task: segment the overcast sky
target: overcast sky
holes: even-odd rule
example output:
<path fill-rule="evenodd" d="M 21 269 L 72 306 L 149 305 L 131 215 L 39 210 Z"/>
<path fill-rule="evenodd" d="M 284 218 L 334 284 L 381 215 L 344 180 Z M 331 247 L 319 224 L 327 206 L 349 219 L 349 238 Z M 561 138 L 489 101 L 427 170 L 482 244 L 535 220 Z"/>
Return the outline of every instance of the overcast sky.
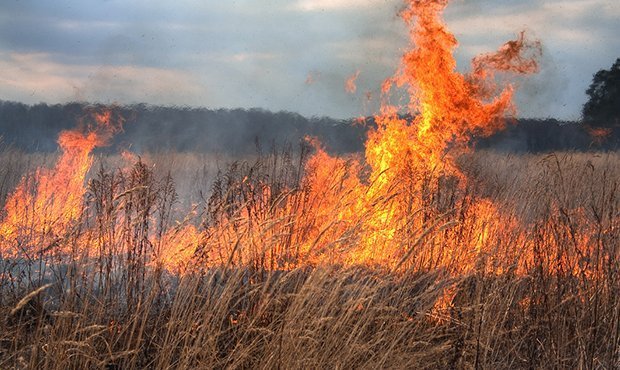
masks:
<path fill-rule="evenodd" d="M 257 107 L 341 118 L 372 114 L 376 109 L 376 98 L 382 81 L 392 75 L 407 44 L 406 29 L 397 14 L 403 3 L 397 0 L 130 0 L 2 0 L 0 7 L 0 99 L 31 103 L 81 101 L 202 106 L 212 108 Z M 518 114 L 523 117 L 576 119 L 586 98 L 584 92 L 596 70 L 610 67 L 620 55 L 620 0 L 453 0 L 446 11 L 446 22 L 459 40 L 460 46 L 456 54 L 460 69 L 467 70 L 470 58 L 481 52 L 492 51 L 523 29 L 543 43 L 544 53 L 541 72 L 536 76 L 518 79 Z M 358 72 L 356 93 L 345 92 L 345 80 Z"/>

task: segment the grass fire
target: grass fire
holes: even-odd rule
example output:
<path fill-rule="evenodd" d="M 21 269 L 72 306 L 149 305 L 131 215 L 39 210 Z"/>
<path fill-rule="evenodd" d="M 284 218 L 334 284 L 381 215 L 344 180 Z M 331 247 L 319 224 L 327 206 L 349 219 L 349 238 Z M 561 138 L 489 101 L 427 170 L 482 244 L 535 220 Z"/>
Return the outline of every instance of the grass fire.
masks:
<path fill-rule="evenodd" d="M 168 120 L 175 112 L 187 121 L 202 116 L 225 117 L 233 112 L 100 103 L 45 106 L 50 117 L 74 117 L 57 132 L 55 151 L 22 148 L 6 129 L 0 160 L 0 369 L 343 368 L 620 368 L 620 156 L 617 151 L 619 62 L 595 75 L 581 122 L 555 126 L 566 140 L 583 133 L 586 144 L 563 149 L 513 152 L 488 143 L 517 138 L 521 108 L 515 101 L 519 88 L 547 68 L 545 38 L 517 29 L 514 38 L 474 57 L 463 67 L 457 38 L 443 18 L 449 10 L 449 0 L 406 0 L 395 9 L 408 37 L 394 73 L 373 89 L 365 85 L 374 75 L 360 66 L 344 71 L 331 93 L 376 109 L 363 117 L 337 123 L 316 117 L 316 132 L 339 132 L 348 146 L 358 132 L 360 146 L 348 151 L 330 146 L 330 136 L 302 129 L 303 116 L 251 109 L 253 116 L 296 121 L 272 126 L 297 125 L 298 143 L 234 141 L 243 151 L 151 150 L 144 139 L 151 134 L 167 142 L 186 125 L 175 125 L 169 130 L 137 129 L 139 118 L 146 111 Z M 329 87 L 335 71 L 314 69 L 300 73 L 299 91 Z M 345 12 L 339 6 L 319 1 L 305 1 L 285 6 L 287 14 L 326 12 Z M 257 58 L 247 75 L 276 56 L 246 52 L 233 54 L 230 64 Z M 207 140 L 224 141 L 223 131 L 205 131 L 183 139 L 184 143 Z M 0 102 L 0 122 L 9 120 L 12 103 Z M 137 82 L 141 73 L 123 65 L 114 72 L 134 74 Z M 174 86 L 192 81 L 174 74 Z M 42 55 L 17 58 L 23 64 Z M 244 120 L 234 118 L 230 126 L 239 127 Z M 103 20 L 93 28 L 112 26 Z M 33 120 L 48 114 L 27 114 Z"/>

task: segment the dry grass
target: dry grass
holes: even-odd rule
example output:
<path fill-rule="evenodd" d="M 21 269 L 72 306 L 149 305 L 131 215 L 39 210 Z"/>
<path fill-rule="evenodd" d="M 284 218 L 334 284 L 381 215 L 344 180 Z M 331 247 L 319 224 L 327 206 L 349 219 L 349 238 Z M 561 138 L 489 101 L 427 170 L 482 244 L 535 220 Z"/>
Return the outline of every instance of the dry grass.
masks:
<path fill-rule="evenodd" d="M 307 199 L 298 168 L 303 158 L 279 154 L 221 167 L 219 176 L 211 158 L 193 154 L 150 156 L 127 171 L 116 171 L 120 158 L 103 158 L 105 167 L 94 166 L 82 218 L 55 239 L 55 245 L 21 260 L 0 259 L 0 368 L 66 369 L 89 368 L 120 369 L 143 368 L 603 368 L 620 368 L 620 155 L 563 153 L 537 156 L 511 156 L 482 151 L 461 158 L 461 167 L 471 181 L 464 189 L 449 179 L 437 179 L 424 195 L 429 211 L 417 212 L 410 217 L 427 217 L 426 227 L 404 240 L 403 263 L 396 269 L 379 266 L 344 266 L 337 263 L 307 264 L 296 249 L 307 221 L 301 216 L 283 219 L 273 205 L 284 200 L 299 207 L 310 207 L 321 199 Z M 233 222 L 246 205 L 252 204 L 252 223 L 234 225 L 204 243 L 203 249 L 222 244 L 223 262 L 179 276 L 150 265 L 148 257 L 163 248 L 161 234 L 175 228 L 175 215 L 193 206 L 196 227 Z M 455 276 L 450 265 L 434 266 L 432 256 L 456 240 L 466 244 L 475 239 L 476 201 L 491 199 L 501 211 L 486 240 L 494 252 L 477 260 L 476 268 Z M 10 152 L 1 157 L 4 193 L 39 157 Z M 258 198 L 249 184 L 267 183 L 272 190 L 270 199 Z M 356 241 L 353 229 L 340 234 L 335 248 L 345 248 Z M 245 233 L 250 229 L 261 243 L 240 243 L 234 232 Z M 87 243 L 98 249 L 94 257 L 72 246 Z M 452 264 L 457 267 L 464 256 L 454 254 Z M 438 224 L 437 214 L 448 214 Z"/>

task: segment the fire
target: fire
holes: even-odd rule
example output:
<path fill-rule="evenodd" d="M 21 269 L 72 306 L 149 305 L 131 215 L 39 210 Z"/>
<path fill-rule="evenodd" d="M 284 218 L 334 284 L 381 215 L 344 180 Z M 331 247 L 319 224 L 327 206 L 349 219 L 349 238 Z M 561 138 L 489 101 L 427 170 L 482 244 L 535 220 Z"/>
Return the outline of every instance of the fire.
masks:
<path fill-rule="evenodd" d="M 189 263 L 194 259 L 197 248 L 201 243 L 203 235 L 195 226 L 190 224 L 179 228 L 173 228 L 164 235 L 162 242 L 163 247 L 155 257 L 155 261 L 170 272 L 183 273 L 190 269 Z"/>
<path fill-rule="evenodd" d="M 217 215 L 196 225 L 190 223 L 157 233 L 148 220 L 148 212 L 139 213 L 129 206 L 125 206 L 126 218 L 113 219 L 110 227 L 117 228 L 139 246 L 126 246 L 127 251 L 137 249 L 138 257 L 175 272 L 183 273 L 197 266 L 260 264 L 270 269 L 288 269 L 296 266 L 335 263 L 346 265 L 369 265 L 392 269 L 423 268 L 441 268 L 460 273 L 474 269 L 481 257 L 488 254 L 500 213 L 494 204 L 484 199 L 475 199 L 463 190 L 468 179 L 459 169 L 455 159 L 468 150 L 472 137 L 489 135 L 504 127 L 506 117 L 515 112 L 512 103 L 513 87 L 497 80 L 496 72 L 531 73 L 536 71 L 540 44 L 526 41 L 523 33 L 494 52 L 474 58 L 470 74 L 459 74 L 453 54 L 458 43 L 441 19 L 447 0 L 409 0 L 402 16 L 410 27 L 411 50 L 405 53 L 395 76 L 384 83 L 382 87 L 385 102 L 394 89 L 404 89 L 411 98 L 405 110 L 385 103 L 375 118 L 376 128 L 369 132 L 363 158 L 343 158 L 330 156 L 317 141 L 310 141 L 316 152 L 306 162 L 300 189 L 275 189 L 263 180 L 252 181 L 247 176 L 222 195 L 222 204 L 208 204 Z M 111 111 L 93 112 L 86 126 L 60 134 L 61 157 L 53 169 L 39 169 L 33 176 L 25 178 L 7 201 L 0 231 L 1 249 L 10 255 L 24 244 L 46 247 L 81 217 L 85 190 L 84 183 L 92 162 L 91 151 L 102 145 L 120 128 Z M 162 201 L 148 185 L 138 184 L 123 190 L 109 202 L 111 207 L 132 197 L 151 208 L 153 202 Z M 441 186 L 452 186 L 460 203 L 439 198 Z M 358 71 L 346 80 L 345 89 L 351 93 L 356 91 Z"/>
<path fill-rule="evenodd" d="M 446 27 L 441 18 L 441 14 L 448 2 L 435 0 L 410 1 L 402 16 L 411 27 L 410 35 L 413 48 L 403 56 L 400 67 L 395 77 L 387 81 L 384 87 L 384 92 L 394 85 L 407 88 L 410 98 L 408 111 L 416 116 L 412 122 L 398 118 L 396 107 L 385 106 L 378 119 L 379 130 L 371 136 L 367 157 L 373 168 L 380 172 L 389 168 L 396 170 L 403 167 L 405 161 L 412 160 L 429 168 L 452 166 L 454 154 L 462 151 L 473 136 L 487 136 L 503 128 L 506 116 L 514 112 L 512 101 L 513 89 L 511 85 L 499 86 L 493 79 L 495 72 L 534 73 L 538 68 L 536 59 L 541 53 L 539 43 L 526 42 L 522 33 L 517 40 L 508 42 L 496 52 L 479 56 L 472 60 L 472 72 L 464 75 L 457 71 L 453 53 L 458 44 L 454 36 Z M 390 142 L 397 134 L 392 131 L 403 131 L 397 145 Z M 405 158 L 397 163 L 391 158 Z"/>
<path fill-rule="evenodd" d="M 390 265 L 407 251 L 402 250 L 401 234 L 412 227 L 422 230 L 428 226 L 410 219 L 411 213 L 425 206 L 419 201 L 423 197 L 421 173 L 434 173 L 438 175 L 462 177 L 454 159 L 465 150 L 473 137 L 489 135 L 503 128 L 506 116 L 515 111 L 512 102 L 513 88 L 509 85 L 502 86 L 494 80 L 495 72 L 532 73 L 538 69 L 536 59 L 540 54 L 540 45 L 536 42 L 526 42 L 523 33 L 516 40 L 508 42 L 496 52 L 473 58 L 471 73 L 465 75 L 458 72 L 453 54 L 458 42 L 442 21 L 441 15 L 448 2 L 433 0 L 408 2 L 402 16 L 409 26 L 412 48 L 402 57 L 401 64 L 395 76 L 385 82 L 382 90 L 387 96 L 393 87 L 405 88 L 411 97 L 406 112 L 411 118 L 406 118 L 398 108 L 385 103 L 376 118 L 377 129 L 370 132 L 366 144 L 365 161 L 371 170 L 368 185 L 357 185 L 353 190 L 363 206 L 357 205 L 354 214 L 365 213 L 364 231 L 359 253 L 355 257 L 356 262 L 373 261 Z M 485 203 L 483 214 L 495 215 L 493 206 Z M 452 254 L 466 251 L 452 250 Z"/>
<path fill-rule="evenodd" d="M 610 136 L 613 132 L 613 128 L 592 127 L 588 127 L 586 128 L 589 134 L 592 139 L 592 143 L 598 145 L 600 145 L 604 143 Z"/>
<path fill-rule="evenodd" d="M 356 82 L 361 72 L 362 71 L 358 70 L 357 71 L 346 79 L 345 84 L 345 91 L 350 94 L 355 94 L 357 90 L 357 87 Z"/>
<path fill-rule="evenodd" d="M 83 121 L 82 127 L 69 131 L 64 131 L 59 135 L 58 142 L 61 149 L 61 154 L 54 168 L 40 168 L 32 174 L 24 176 L 14 192 L 8 196 L 4 210 L 4 217 L 0 225 L 0 238 L 3 254 L 11 256 L 18 252 L 17 248 L 45 248 L 53 244 L 58 237 L 69 230 L 71 223 L 80 217 L 85 190 L 84 181 L 92 163 L 91 151 L 96 147 L 104 145 L 120 127 L 120 121 L 113 122 L 111 111 L 95 112 Z"/>

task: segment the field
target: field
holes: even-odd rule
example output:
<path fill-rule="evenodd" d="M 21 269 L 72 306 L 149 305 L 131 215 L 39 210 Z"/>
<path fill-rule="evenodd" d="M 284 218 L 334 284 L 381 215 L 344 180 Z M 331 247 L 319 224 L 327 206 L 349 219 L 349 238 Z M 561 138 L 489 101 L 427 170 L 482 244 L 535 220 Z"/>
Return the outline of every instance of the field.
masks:
<path fill-rule="evenodd" d="M 378 110 L 371 119 L 354 120 L 365 128 L 364 152 L 336 156 L 316 138 L 307 138 L 297 147 L 283 147 L 240 158 L 184 152 L 101 155 L 129 118 L 116 106 L 82 105 L 74 128 L 59 131 L 56 154 L 24 153 L 9 146 L 0 155 L 0 368 L 64 369 L 327 368 L 456 368 L 461 369 L 620 368 L 620 153 L 592 152 L 513 155 L 475 149 L 476 140 L 503 131 L 518 115 L 513 100 L 515 76 L 537 73 L 543 52 L 542 43 L 521 33 L 494 51 L 473 57 L 469 73 L 461 73 L 453 55 L 458 43 L 441 18 L 448 0 L 407 0 L 399 12 L 409 29 L 410 48 L 405 50 L 394 75 L 381 83 Z M 221 125 L 215 130 L 188 130 L 182 134 L 195 141 L 229 128 L 231 137 L 240 129 Z M 358 73 L 347 81 L 347 91 L 354 91 Z M 167 125 L 170 131 L 183 130 L 184 125 Z M 166 134 L 148 129 L 160 137 L 166 143 Z"/>
<path fill-rule="evenodd" d="M 277 152 L 236 160 L 189 153 L 171 153 L 134 158 L 98 156 L 89 172 L 80 211 L 61 229 L 41 231 L 36 221 L 9 245 L 4 238 L 0 283 L 0 368 L 419 368 L 615 368 L 620 366 L 620 188 L 620 156 L 616 153 L 563 153 L 516 156 L 483 151 L 464 154 L 455 159 L 463 177 L 420 172 L 411 177 L 425 179 L 414 194 L 425 203 L 417 203 L 383 251 L 389 255 L 368 256 L 360 245 L 366 211 L 352 216 L 345 226 L 324 221 L 314 233 L 307 215 L 318 215 L 316 207 L 334 186 L 344 186 L 335 171 L 321 192 L 314 192 L 302 179 L 311 178 L 308 153 Z M 53 165 L 58 158 L 6 149 L 0 157 L 3 198 L 41 164 Z M 191 257 L 183 260 L 184 230 L 204 230 Z M 331 207 L 323 218 L 337 217 Z M 171 257 L 162 251 L 176 250 Z"/>

